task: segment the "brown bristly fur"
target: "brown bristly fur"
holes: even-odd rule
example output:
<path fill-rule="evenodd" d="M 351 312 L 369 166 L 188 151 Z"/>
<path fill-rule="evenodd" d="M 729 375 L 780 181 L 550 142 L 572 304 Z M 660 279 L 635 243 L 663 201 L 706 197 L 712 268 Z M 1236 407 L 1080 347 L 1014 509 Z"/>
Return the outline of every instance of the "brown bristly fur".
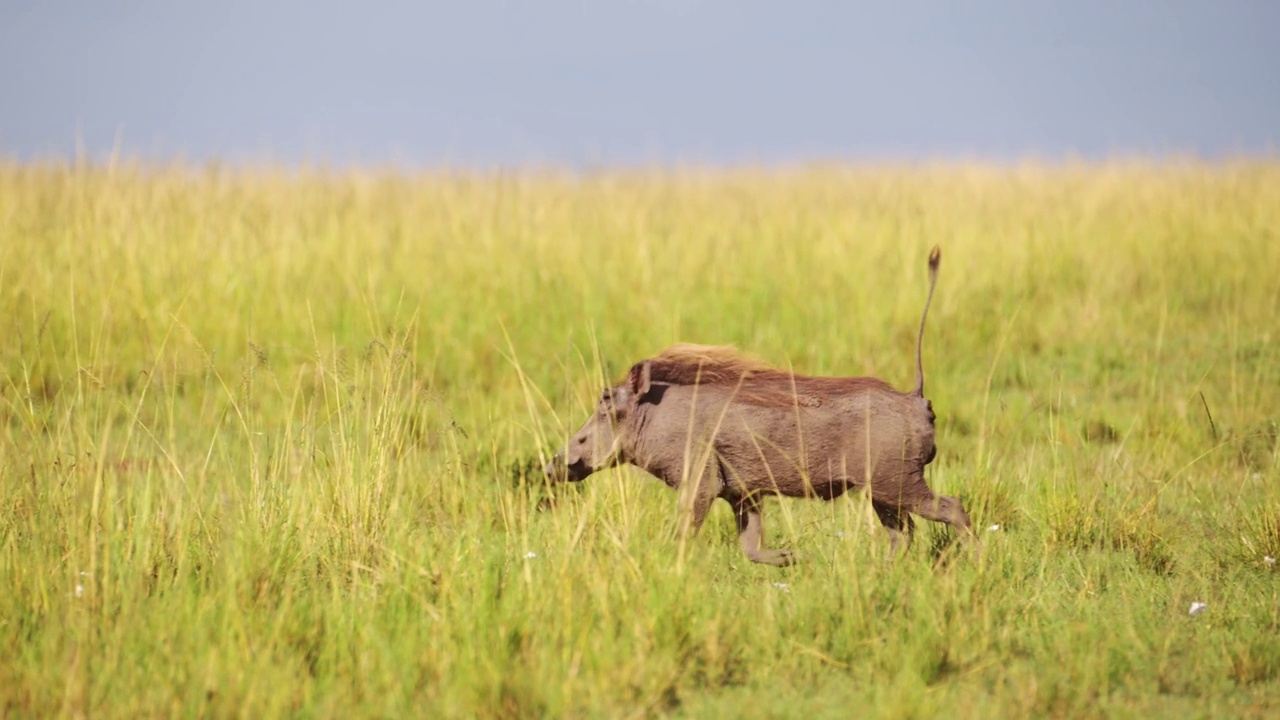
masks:
<path fill-rule="evenodd" d="M 869 377 L 821 377 L 807 376 L 771 366 L 763 362 L 743 355 L 731 346 L 714 346 L 690 344 L 677 344 L 667 348 L 650 360 L 652 381 L 677 385 L 724 385 L 739 386 L 737 397 L 744 402 L 771 407 L 800 405 L 814 407 L 821 405 L 823 395 L 840 394 L 873 387 L 890 388 L 884 381 Z"/>

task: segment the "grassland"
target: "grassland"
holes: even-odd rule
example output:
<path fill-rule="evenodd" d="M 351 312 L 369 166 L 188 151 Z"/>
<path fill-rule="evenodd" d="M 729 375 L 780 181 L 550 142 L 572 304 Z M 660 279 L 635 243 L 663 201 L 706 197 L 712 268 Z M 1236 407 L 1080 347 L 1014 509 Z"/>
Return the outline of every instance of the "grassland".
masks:
<path fill-rule="evenodd" d="M 1280 167 L 1273 163 L 1110 163 L 1096 165 L 873 167 L 776 170 L 420 175 L 352 171 L 27 165 L 0 167 L 0 717 L 170 717 L 1264 717 L 1280 713 L 1280 575 L 1263 558 L 1280 556 Z M 985 537 L 982 558 L 943 553 L 950 533 L 923 526 L 908 557 L 894 565 L 863 501 L 770 501 L 765 514 L 772 545 L 796 548 L 805 562 L 784 570 L 751 565 L 739 555 L 727 506 L 715 507 L 702 535 L 683 546 L 673 538 L 675 494 L 634 469 L 609 470 L 562 494 L 554 512 L 539 512 L 541 458 L 585 416 L 603 381 L 671 342 L 732 343 L 758 357 L 814 374 L 875 374 L 908 388 L 928 247 L 942 245 L 943 266 L 924 347 L 929 394 L 939 415 L 939 452 L 929 482 L 964 499 Z"/>

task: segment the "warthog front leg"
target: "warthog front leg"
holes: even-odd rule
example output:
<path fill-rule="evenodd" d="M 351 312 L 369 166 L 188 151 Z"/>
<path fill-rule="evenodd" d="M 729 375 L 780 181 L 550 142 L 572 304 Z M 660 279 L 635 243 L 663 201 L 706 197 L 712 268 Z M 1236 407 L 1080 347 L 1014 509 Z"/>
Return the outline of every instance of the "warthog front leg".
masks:
<path fill-rule="evenodd" d="M 746 557 L 753 562 L 781 567 L 793 564 L 795 560 L 792 551 L 768 549 L 764 547 L 764 533 L 759 501 L 753 497 L 738 498 L 726 498 L 734 508 L 741 548 Z"/>
<path fill-rule="evenodd" d="M 700 530 L 713 503 L 721 494 L 723 483 L 717 468 L 717 472 L 706 472 L 694 480 L 692 487 L 680 487 L 682 499 L 680 533 L 686 537 L 696 535 Z"/>

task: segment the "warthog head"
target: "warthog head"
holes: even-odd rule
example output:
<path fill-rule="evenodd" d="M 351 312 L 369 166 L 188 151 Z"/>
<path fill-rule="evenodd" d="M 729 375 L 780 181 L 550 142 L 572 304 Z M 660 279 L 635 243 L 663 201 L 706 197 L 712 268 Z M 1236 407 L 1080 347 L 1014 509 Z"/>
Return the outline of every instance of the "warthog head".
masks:
<path fill-rule="evenodd" d="M 620 385 L 604 389 L 590 418 L 569 440 L 566 447 L 558 451 L 544 470 L 554 480 L 576 482 L 583 480 L 598 471 L 612 467 L 626 460 L 626 449 L 632 434 L 633 422 L 638 406 L 650 389 L 650 363 L 642 362 L 632 368 L 626 381 Z"/>

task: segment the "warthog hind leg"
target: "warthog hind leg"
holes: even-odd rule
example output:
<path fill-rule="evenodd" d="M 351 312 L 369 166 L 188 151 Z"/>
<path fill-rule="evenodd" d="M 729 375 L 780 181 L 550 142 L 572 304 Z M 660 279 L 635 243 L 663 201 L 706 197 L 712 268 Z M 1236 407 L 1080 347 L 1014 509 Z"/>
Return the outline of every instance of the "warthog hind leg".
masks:
<path fill-rule="evenodd" d="M 890 557 L 895 558 L 905 553 L 909 548 L 913 539 L 914 521 L 905 509 L 879 500 L 873 500 L 872 505 L 879 519 L 890 535 Z"/>
<path fill-rule="evenodd" d="M 961 540 L 967 544 L 976 554 L 981 555 L 982 546 L 971 526 L 971 522 L 959 499 L 949 496 L 937 495 L 931 491 L 913 500 L 907 508 L 912 512 L 931 521 L 947 523 L 956 531 Z"/>

